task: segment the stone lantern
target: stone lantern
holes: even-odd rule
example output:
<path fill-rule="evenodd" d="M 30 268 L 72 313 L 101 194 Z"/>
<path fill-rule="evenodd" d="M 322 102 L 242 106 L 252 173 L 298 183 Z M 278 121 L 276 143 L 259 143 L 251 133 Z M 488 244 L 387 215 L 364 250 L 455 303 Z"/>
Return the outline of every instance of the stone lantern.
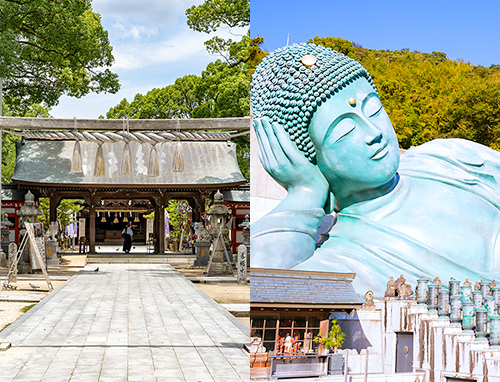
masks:
<path fill-rule="evenodd" d="M 239 223 L 239 227 L 243 229 L 242 236 L 243 234 L 243 244 L 246 246 L 247 250 L 247 262 L 248 266 L 250 263 L 249 258 L 250 260 L 250 226 L 249 215 L 245 215 L 245 219 L 240 225 Z"/>
<path fill-rule="evenodd" d="M 25 200 L 24 204 L 15 214 L 22 218 L 23 224 L 20 231 L 20 235 L 26 235 L 26 230 L 24 224 L 25 222 L 29 222 L 36 223 L 38 216 L 43 214 L 41 210 L 35 205 L 34 199 L 34 195 L 29 190 L 25 196 Z M 18 268 L 21 273 L 26 273 L 29 271 L 29 267 L 26 262 L 27 260 L 25 256 L 26 250 L 23 255 L 22 262 L 20 261 L 18 265 Z M 31 248 L 28 245 L 27 248 Z"/>
<path fill-rule="evenodd" d="M 25 197 L 25 202 L 23 206 L 15 213 L 23 219 L 23 223 L 25 222 L 29 222 L 36 223 L 38 216 L 43 214 L 41 210 L 36 206 L 34 204 L 34 195 L 29 190 Z"/>
<path fill-rule="evenodd" d="M 215 274 L 219 275 L 224 274 L 232 274 L 230 264 L 224 261 L 225 260 L 224 251 L 228 251 L 229 245 L 227 222 L 230 213 L 228 207 L 223 204 L 224 200 L 223 196 L 218 190 L 214 197 L 214 202 L 207 212 L 210 217 L 211 227 L 208 231 L 211 236 L 212 236 L 214 245 L 214 251 L 212 263 L 210 269 L 207 269 L 207 274 Z"/>
<path fill-rule="evenodd" d="M 5 220 L 1 222 L 1 259 L 0 263 L 2 267 L 6 267 L 8 258 L 7 260 L 8 249 L 10 241 L 10 229 L 14 224 L 11 222 L 6 218 Z"/>

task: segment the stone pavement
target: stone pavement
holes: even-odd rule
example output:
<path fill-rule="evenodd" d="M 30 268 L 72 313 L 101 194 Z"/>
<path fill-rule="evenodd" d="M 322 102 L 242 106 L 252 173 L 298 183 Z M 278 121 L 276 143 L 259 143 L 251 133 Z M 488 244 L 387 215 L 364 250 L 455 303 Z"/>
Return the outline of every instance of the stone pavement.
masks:
<path fill-rule="evenodd" d="M 97 265 L 87 266 L 45 298 L 37 305 L 0 333 L 0 342 L 13 344 L 10 349 L 0 353 L 0 381 L 85 381 L 249 381 L 249 356 L 243 346 L 249 341 L 248 329 L 168 264 L 99 264 L 99 272 L 93 272 Z"/>

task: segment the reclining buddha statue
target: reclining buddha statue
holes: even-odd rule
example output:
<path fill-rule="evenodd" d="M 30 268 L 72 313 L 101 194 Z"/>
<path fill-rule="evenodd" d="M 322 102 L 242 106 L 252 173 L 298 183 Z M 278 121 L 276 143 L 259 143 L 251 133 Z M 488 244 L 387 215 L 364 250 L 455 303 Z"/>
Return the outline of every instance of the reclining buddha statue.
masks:
<path fill-rule="evenodd" d="M 371 289 L 377 297 L 383 296 L 387 280 L 392 276 L 405 275 L 407 282 L 414 285 L 419 277 L 492 280 L 500 277 L 500 153 L 479 144 L 460 139 L 438 139 L 410 149 L 401 154 L 397 138 L 390 120 L 382 105 L 375 86 L 366 70 L 356 61 L 331 49 L 311 44 L 299 44 L 278 49 L 265 58 L 257 68 L 252 81 L 251 98 L 253 125 L 259 144 L 259 158 L 267 172 L 287 191 L 287 195 L 276 208 L 251 225 L 251 267 L 357 273 L 353 284 L 359 294 Z M 318 249 L 316 243 L 317 228 L 326 214 L 333 214 L 334 221 L 326 239 Z"/>

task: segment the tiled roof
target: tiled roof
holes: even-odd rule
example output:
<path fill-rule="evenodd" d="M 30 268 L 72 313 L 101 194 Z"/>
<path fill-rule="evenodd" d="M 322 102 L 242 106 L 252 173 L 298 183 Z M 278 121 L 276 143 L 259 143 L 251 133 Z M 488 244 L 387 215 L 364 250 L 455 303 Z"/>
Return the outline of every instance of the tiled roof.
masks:
<path fill-rule="evenodd" d="M 71 173 L 71 167 L 74 145 L 74 141 L 58 141 L 30 140 L 26 139 L 19 145 L 16 160 L 16 164 L 12 180 L 18 183 L 26 183 L 43 184 L 49 186 L 53 184 L 72 184 L 84 186 L 98 185 L 115 186 L 119 185 L 134 186 L 143 186 L 232 185 L 246 182 L 239 169 L 236 157 L 236 147 L 235 143 L 219 142 L 182 142 L 184 165 L 184 172 L 173 172 L 172 167 L 176 142 L 160 143 L 156 144 L 161 175 L 157 177 L 148 177 L 147 170 L 151 145 L 134 142 L 130 142 L 133 174 L 124 174 L 120 172 L 124 145 L 123 142 L 106 143 L 102 145 L 106 170 L 106 175 L 102 177 L 94 177 L 94 169 L 98 144 L 90 142 L 80 142 L 82 155 L 83 173 Z"/>
<path fill-rule="evenodd" d="M 223 196 L 225 201 L 234 202 L 250 202 L 250 191 L 244 190 L 224 190 L 226 191 L 222 191 Z"/>
<path fill-rule="evenodd" d="M 318 305 L 361 304 L 363 303 L 362 299 L 358 296 L 353 287 L 352 282 L 354 275 L 350 274 L 343 275 L 338 273 L 295 271 L 263 270 L 262 269 L 251 272 L 251 286 L 250 299 L 251 303 L 300 304 Z"/>

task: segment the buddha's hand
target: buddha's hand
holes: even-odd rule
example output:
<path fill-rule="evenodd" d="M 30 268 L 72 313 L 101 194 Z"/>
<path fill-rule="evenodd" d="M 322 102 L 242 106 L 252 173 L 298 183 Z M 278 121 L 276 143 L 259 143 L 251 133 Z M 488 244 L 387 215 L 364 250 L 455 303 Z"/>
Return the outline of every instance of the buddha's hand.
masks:
<path fill-rule="evenodd" d="M 297 200 L 297 207 L 309 208 L 314 207 L 324 207 L 329 193 L 328 183 L 318 167 L 310 162 L 291 140 L 289 136 L 281 125 L 277 123 L 272 123 L 266 118 L 255 118 L 253 124 L 260 147 L 258 153 L 259 158 L 266 171 L 282 186 L 288 191 L 288 196 Z"/>

